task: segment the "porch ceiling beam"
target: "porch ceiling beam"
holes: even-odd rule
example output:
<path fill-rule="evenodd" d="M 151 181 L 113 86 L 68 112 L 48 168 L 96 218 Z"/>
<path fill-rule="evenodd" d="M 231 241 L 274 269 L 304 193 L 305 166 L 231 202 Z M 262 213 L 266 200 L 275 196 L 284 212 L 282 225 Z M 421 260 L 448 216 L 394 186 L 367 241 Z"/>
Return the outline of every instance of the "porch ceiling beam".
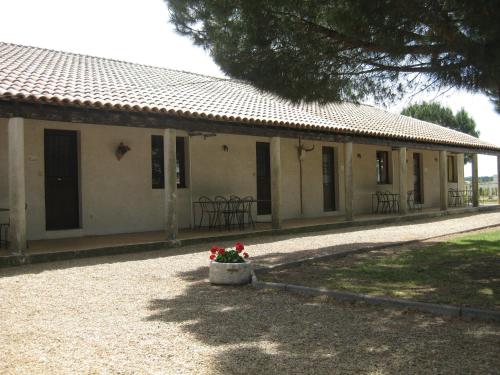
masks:
<path fill-rule="evenodd" d="M 84 108 L 69 106 L 0 100 L 0 118 L 21 117 L 38 120 L 105 125 L 164 129 L 171 128 L 180 130 L 268 137 L 278 136 L 284 138 L 304 139 L 342 143 L 350 142 L 361 144 L 379 145 L 390 147 L 405 147 L 409 149 L 440 150 L 457 153 L 479 153 L 487 155 L 500 155 L 500 151 L 478 148 L 456 146 L 436 143 L 399 140 L 387 137 L 372 137 L 333 133 L 309 129 L 295 129 L 262 124 L 255 124 L 212 120 L 200 118 L 184 118 L 164 113 L 154 113 L 132 112 L 102 108 Z"/>

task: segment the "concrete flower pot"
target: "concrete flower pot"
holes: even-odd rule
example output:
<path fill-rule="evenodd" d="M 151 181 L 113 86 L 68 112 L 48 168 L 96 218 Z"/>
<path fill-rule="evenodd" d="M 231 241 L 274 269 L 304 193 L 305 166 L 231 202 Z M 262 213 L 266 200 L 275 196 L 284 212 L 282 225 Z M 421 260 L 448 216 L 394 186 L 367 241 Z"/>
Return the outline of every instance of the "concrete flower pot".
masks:
<path fill-rule="evenodd" d="M 209 277 L 210 283 L 214 284 L 223 285 L 237 285 L 248 284 L 251 280 L 251 266 L 250 262 L 238 263 L 223 263 L 211 261 L 209 268 Z"/>

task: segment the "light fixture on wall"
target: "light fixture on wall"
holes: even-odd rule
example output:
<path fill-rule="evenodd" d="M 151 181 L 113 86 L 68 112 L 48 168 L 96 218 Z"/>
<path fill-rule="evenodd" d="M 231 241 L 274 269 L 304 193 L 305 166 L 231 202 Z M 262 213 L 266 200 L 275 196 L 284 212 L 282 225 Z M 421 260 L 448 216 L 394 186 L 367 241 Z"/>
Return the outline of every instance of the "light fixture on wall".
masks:
<path fill-rule="evenodd" d="M 229 148 L 225 143 L 222 147 L 222 148 L 224 152 L 228 152 L 229 150 Z"/>
<path fill-rule="evenodd" d="M 121 160 L 121 159 L 127 152 L 131 150 L 131 148 L 127 145 L 126 145 L 122 142 L 120 142 L 115 152 L 115 153 L 117 160 Z"/>
<path fill-rule="evenodd" d="M 361 159 L 362 157 L 363 156 L 359 153 L 357 153 L 357 158 Z"/>

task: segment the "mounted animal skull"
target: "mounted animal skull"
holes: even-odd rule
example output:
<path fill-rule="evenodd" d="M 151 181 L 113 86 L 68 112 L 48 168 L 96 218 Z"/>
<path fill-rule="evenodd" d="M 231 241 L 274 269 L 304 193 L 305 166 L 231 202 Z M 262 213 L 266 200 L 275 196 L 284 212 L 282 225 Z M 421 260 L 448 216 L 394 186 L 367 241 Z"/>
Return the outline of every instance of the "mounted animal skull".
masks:
<path fill-rule="evenodd" d="M 305 158 L 306 153 L 314 150 L 315 146 L 313 145 L 312 147 L 308 148 L 299 141 L 299 146 L 297 146 L 298 153 L 298 157 L 300 161 L 303 161 Z"/>

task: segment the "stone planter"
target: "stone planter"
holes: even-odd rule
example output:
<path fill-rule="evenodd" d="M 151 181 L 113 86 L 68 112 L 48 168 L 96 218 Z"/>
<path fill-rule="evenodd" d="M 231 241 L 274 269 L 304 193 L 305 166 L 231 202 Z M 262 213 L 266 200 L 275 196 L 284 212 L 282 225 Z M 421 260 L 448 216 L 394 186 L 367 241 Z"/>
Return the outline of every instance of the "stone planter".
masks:
<path fill-rule="evenodd" d="M 250 262 L 238 263 L 223 263 L 211 261 L 209 268 L 209 277 L 210 283 L 214 284 L 225 285 L 235 285 L 248 284 L 251 280 L 251 266 Z"/>

